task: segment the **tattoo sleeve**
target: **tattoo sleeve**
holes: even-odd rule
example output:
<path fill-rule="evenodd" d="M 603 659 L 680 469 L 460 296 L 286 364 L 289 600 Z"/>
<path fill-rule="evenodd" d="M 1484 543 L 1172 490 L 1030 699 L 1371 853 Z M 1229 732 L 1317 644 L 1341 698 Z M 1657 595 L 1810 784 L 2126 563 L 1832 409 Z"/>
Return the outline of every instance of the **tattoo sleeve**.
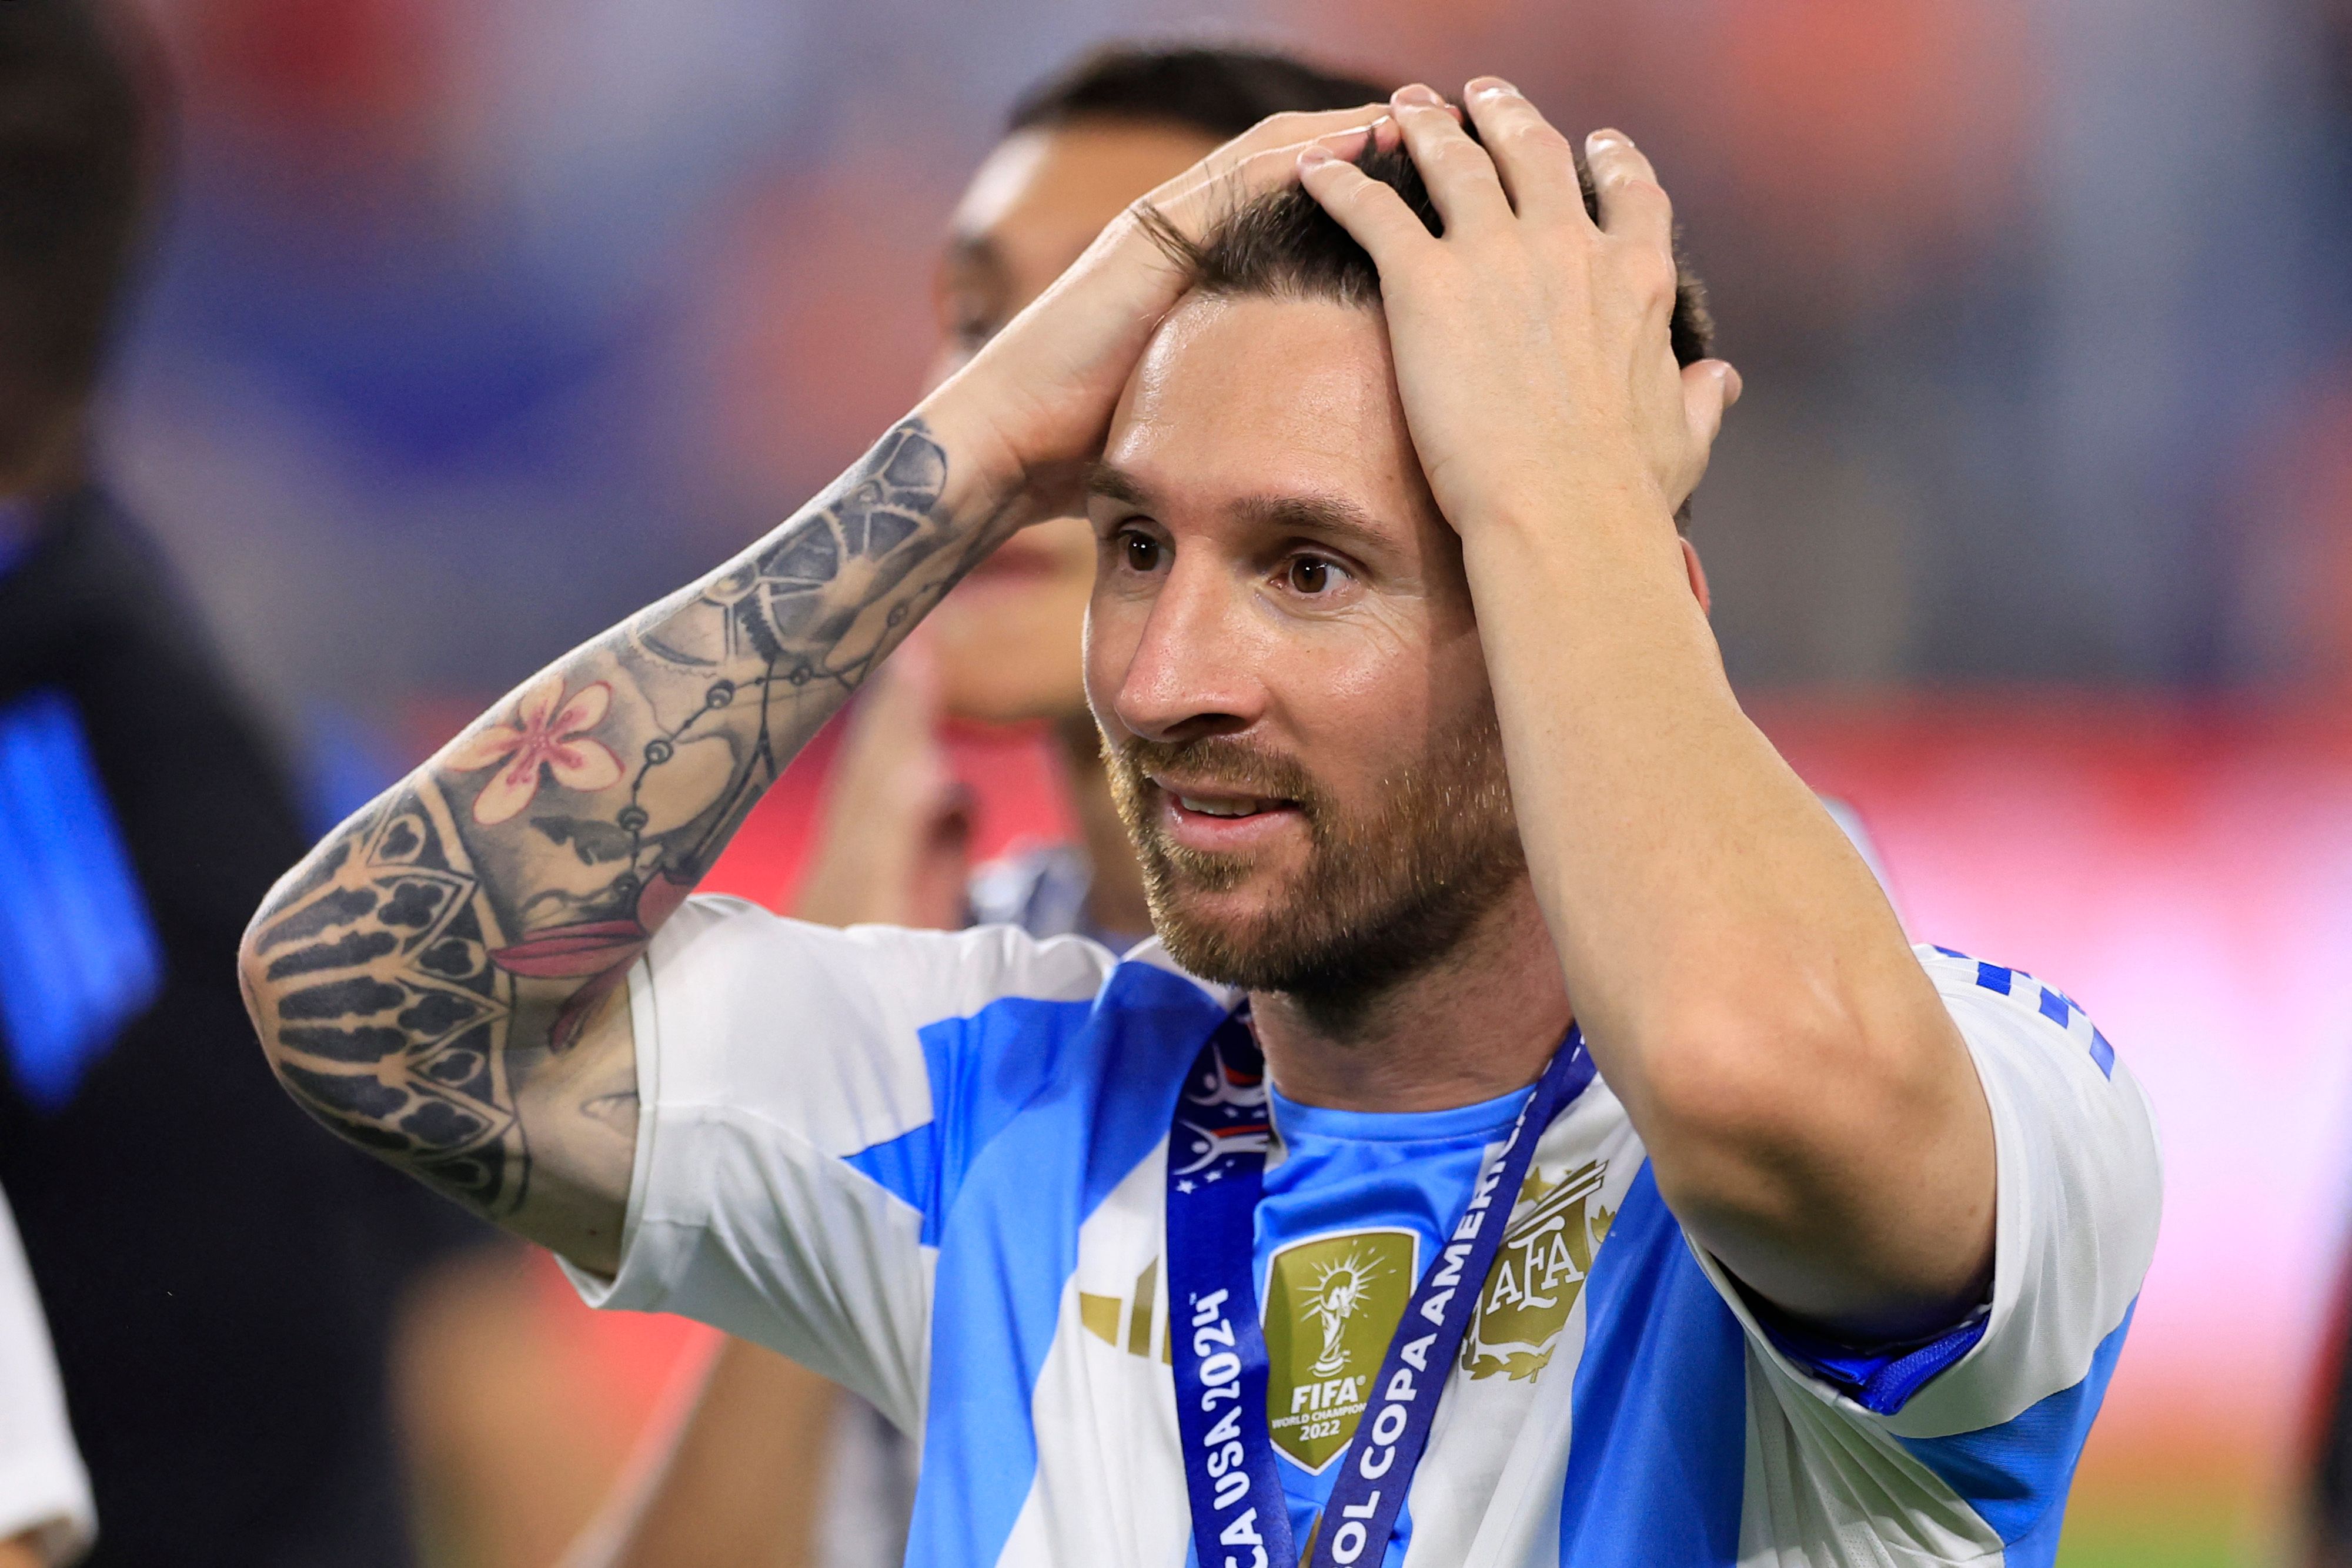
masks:
<path fill-rule="evenodd" d="M 299 1103 L 344 1137 L 413 1170 L 484 1213 L 596 1267 L 612 1267 L 635 1125 L 635 1067 L 628 1050 L 580 1051 L 659 925 L 684 899 L 777 773 L 897 642 L 997 539 L 993 517 L 950 515 L 948 452 L 919 418 L 894 429 L 829 491 L 743 556 L 552 665 L 321 844 L 275 890 L 248 931 L 242 960 L 249 1003 L 277 1072 Z"/>

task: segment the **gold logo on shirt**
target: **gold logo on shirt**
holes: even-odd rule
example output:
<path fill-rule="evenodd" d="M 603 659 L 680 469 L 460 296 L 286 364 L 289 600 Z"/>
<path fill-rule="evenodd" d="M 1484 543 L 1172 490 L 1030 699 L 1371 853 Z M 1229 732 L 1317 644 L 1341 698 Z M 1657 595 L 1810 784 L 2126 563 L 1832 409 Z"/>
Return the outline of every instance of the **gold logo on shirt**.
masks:
<path fill-rule="evenodd" d="M 1123 1344 L 1129 1354 L 1150 1360 L 1156 1352 L 1162 1364 L 1172 1364 L 1172 1348 L 1160 1322 L 1156 1293 L 1160 1263 L 1156 1256 L 1136 1278 L 1130 1300 L 1079 1291 L 1076 1298 L 1081 1326 L 1114 1348 Z"/>
<path fill-rule="evenodd" d="M 1408 1229 L 1384 1228 L 1329 1235 L 1291 1243 L 1272 1254 L 1264 1303 L 1265 1333 L 1270 1365 L 1267 1415 L 1272 1439 L 1282 1451 L 1308 1471 L 1320 1470 L 1346 1448 L 1369 1401 L 1372 1382 L 1406 1308 L 1416 1280 L 1418 1238 Z"/>
<path fill-rule="evenodd" d="M 1504 1374 L 1513 1380 L 1532 1379 L 1548 1364 L 1556 1341 L 1590 1271 L 1593 1253 L 1608 1232 L 1614 1212 L 1596 1206 L 1605 1172 L 1605 1162 L 1591 1162 L 1547 1183 L 1540 1170 L 1530 1170 L 1488 1276 L 1462 1349 L 1460 1364 L 1474 1380 Z"/>

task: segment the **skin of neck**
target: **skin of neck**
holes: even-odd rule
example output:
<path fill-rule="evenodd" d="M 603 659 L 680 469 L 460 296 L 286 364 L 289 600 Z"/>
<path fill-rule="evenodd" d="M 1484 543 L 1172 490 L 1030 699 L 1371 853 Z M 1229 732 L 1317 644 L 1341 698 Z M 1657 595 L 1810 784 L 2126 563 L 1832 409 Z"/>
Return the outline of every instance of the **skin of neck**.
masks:
<path fill-rule="evenodd" d="M 1285 993 L 1254 993 L 1250 998 L 1256 1034 L 1276 1086 L 1293 1103 L 1329 1108 L 1386 1113 L 1429 1112 L 1475 1103 L 1524 1088 L 1540 1076 L 1573 1019 L 1558 956 L 1528 875 L 1522 873 L 1449 950 L 1342 1010 Z"/>

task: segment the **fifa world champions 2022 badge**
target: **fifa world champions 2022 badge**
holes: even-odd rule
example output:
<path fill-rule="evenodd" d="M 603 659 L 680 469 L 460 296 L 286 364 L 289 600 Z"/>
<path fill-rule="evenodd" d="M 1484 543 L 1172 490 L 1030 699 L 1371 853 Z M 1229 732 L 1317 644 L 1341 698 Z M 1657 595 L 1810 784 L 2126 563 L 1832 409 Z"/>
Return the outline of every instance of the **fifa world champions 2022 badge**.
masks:
<path fill-rule="evenodd" d="M 1276 1448 L 1303 1469 L 1318 1473 L 1344 1453 L 1370 1399 L 1372 1379 L 1405 1312 L 1419 1271 L 1419 1237 L 1409 1228 L 1382 1227 L 1336 1233 L 1295 1241 L 1277 1249 L 1269 1260 L 1264 1305 L 1265 1340 L 1270 1364 L 1268 1427 Z"/>
<path fill-rule="evenodd" d="M 1417 1237 L 1388 1228 L 1325 1235 L 1286 1246 L 1270 1271 L 1261 1323 L 1252 1241 L 1270 1130 L 1262 1059 L 1241 1015 L 1231 1016 L 1202 1045 L 1171 1115 L 1165 1210 L 1171 1311 L 1189 1318 L 1190 1341 L 1173 1347 L 1175 1396 L 1196 1554 L 1203 1568 L 1260 1568 L 1296 1562 L 1276 1448 L 1318 1470 L 1343 1455 L 1323 1512 L 1339 1521 L 1314 1553 L 1339 1568 L 1383 1558 L 1428 1441 L 1446 1373 L 1467 1350 L 1472 1322 L 1486 1308 L 1497 1314 L 1486 1342 L 1514 1379 L 1537 1375 L 1589 1269 L 1595 1235 L 1587 1209 L 1600 1185 L 1597 1165 L 1547 1184 L 1532 1166 L 1537 1140 L 1594 1079 L 1593 1064 L 1572 1027 L 1518 1112 L 1507 1136 L 1484 1158 L 1465 1206 L 1425 1277 L 1415 1281 Z M 1574 1239 L 1564 1215 L 1575 1207 Z M 1528 1216 L 1513 1212 L 1532 1195 Z"/>

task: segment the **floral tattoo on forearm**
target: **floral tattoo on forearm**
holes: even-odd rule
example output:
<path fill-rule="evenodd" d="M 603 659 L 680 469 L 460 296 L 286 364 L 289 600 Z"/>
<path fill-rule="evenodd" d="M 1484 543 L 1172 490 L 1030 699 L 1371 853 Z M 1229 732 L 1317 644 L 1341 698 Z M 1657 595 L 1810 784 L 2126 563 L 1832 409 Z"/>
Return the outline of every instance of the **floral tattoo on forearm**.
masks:
<path fill-rule="evenodd" d="M 257 915 L 247 974 L 257 1020 L 282 1077 L 306 1107 L 348 1138 L 411 1166 L 487 1213 L 510 1216 L 530 1199 L 534 1119 L 554 1114 L 614 1115 L 611 1093 L 543 1106 L 531 1092 L 537 1074 L 554 1082 L 584 1018 L 615 987 L 781 769 L 898 641 L 994 541 L 987 521 L 944 516 L 948 455 L 919 419 L 898 425 L 826 494 L 740 559 L 560 662 L 319 847 Z"/>

